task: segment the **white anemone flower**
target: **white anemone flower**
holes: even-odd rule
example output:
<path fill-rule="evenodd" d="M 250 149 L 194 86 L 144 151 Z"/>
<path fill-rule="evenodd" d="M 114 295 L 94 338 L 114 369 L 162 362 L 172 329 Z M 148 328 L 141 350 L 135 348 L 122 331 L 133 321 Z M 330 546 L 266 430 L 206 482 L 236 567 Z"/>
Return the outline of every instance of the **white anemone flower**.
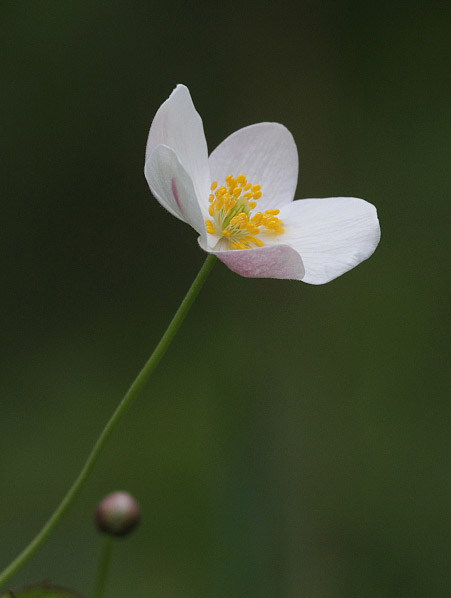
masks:
<path fill-rule="evenodd" d="M 199 235 L 199 244 L 206 252 L 214 254 L 233 271 L 243 276 L 301 280 L 311 284 L 327 283 L 351 269 L 372 255 L 380 239 L 380 229 L 375 206 L 361 199 L 345 197 L 293 200 L 298 178 L 298 157 L 296 145 L 290 132 L 282 124 L 265 122 L 244 127 L 226 138 L 209 156 L 202 121 L 193 104 L 188 88 L 179 84 L 156 113 L 150 129 L 146 150 L 145 175 L 153 195 L 173 215 L 192 226 Z"/>

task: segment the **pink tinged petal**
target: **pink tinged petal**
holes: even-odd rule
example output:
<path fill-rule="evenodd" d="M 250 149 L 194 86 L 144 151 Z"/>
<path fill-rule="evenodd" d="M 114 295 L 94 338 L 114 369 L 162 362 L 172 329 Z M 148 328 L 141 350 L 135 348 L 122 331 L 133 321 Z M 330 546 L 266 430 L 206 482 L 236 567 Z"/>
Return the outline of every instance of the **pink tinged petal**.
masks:
<path fill-rule="evenodd" d="M 210 176 L 208 162 L 208 151 L 202 121 L 193 104 L 188 88 L 183 85 L 178 85 L 167 100 L 161 106 L 154 117 L 149 133 L 146 150 L 146 161 L 154 149 L 160 145 L 166 145 L 174 151 L 178 159 L 191 179 L 197 196 L 201 200 L 208 204 L 208 196 L 210 192 Z"/>
<path fill-rule="evenodd" d="M 284 223 L 285 233 L 275 239 L 276 243 L 287 244 L 300 254 L 306 271 L 302 281 L 312 284 L 324 284 L 343 274 L 371 256 L 378 244 L 380 237 L 380 230 L 376 208 L 371 204 L 361 199 L 349 197 L 339 197 L 337 198 L 327 198 L 298 200 L 283 208 L 279 216 Z"/>
<path fill-rule="evenodd" d="M 238 175 L 243 173 L 249 182 L 261 185 L 262 196 L 258 201 L 258 210 L 263 210 L 271 208 L 278 208 L 292 201 L 295 193 L 298 175 L 298 157 L 296 145 L 292 135 L 283 125 L 276 123 L 259 123 L 240 129 L 225 139 L 212 153 L 209 158 L 209 162 L 212 180 L 221 185 L 228 174 Z"/>
<path fill-rule="evenodd" d="M 172 149 L 161 144 L 152 151 L 145 165 L 145 175 L 150 188 L 153 194 L 163 207 L 167 209 L 172 215 L 189 224 L 202 235 L 206 235 L 204 222 L 191 179 Z"/>
<path fill-rule="evenodd" d="M 199 238 L 199 243 L 204 250 L 215 255 L 234 272 L 244 277 L 259 278 L 293 279 L 300 280 L 304 275 L 304 267 L 300 255 L 290 247 L 286 245 L 282 245 L 267 247 L 245 250 L 213 251 L 209 249 L 203 240 Z"/>

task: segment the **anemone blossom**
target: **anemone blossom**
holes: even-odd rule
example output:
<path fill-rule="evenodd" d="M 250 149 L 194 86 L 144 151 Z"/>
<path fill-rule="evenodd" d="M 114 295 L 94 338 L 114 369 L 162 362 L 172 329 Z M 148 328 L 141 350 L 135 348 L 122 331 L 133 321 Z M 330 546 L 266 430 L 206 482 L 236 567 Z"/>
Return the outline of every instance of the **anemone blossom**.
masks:
<path fill-rule="evenodd" d="M 343 274 L 371 256 L 380 240 L 380 229 L 375 207 L 364 200 L 352 197 L 343 197 L 294 200 L 298 174 L 298 157 L 296 145 L 290 132 L 282 124 L 265 122 L 243 127 L 225 139 L 209 156 L 202 121 L 193 104 L 188 88 L 179 84 L 156 113 L 150 129 L 146 150 L 145 175 L 153 195 L 171 214 L 193 227 L 199 235 L 198 241 L 202 249 L 215 255 L 233 271 L 243 276 L 301 280 L 311 284 L 324 284 Z"/>

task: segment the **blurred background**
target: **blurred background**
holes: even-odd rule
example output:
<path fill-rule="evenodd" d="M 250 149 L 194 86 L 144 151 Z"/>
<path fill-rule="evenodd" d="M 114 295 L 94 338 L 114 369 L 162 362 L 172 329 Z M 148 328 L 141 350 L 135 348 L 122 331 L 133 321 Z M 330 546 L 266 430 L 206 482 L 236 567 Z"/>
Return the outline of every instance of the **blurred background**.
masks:
<path fill-rule="evenodd" d="M 188 85 L 203 120 L 210 150 L 236 129 L 258 121 L 280 121 L 293 132 L 301 159 L 297 198 L 347 195 L 365 198 L 377 206 L 382 228 L 381 244 L 370 260 L 328 285 L 316 287 L 297 282 L 243 279 L 218 264 L 168 354 L 112 439 L 77 502 L 48 543 L 13 580 L 12 585 L 45 579 L 91 594 L 100 541 L 91 521 L 95 504 L 110 491 L 123 488 L 136 496 L 143 510 L 142 527 L 116 547 L 107 596 L 168 597 L 353 598 L 449 596 L 451 583 L 451 436 L 450 431 L 448 279 L 450 119 L 449 16 L 445 3 L 328 1 L 261 3 L 145 0 L 80 2 L 4 0 L 0 5 L 1 225 L 0 387 L 0 568 L 6 565 L 36 533 L 67 490 L 110 414 L 157 342 L 204 259 L 194 231 L 165 212 L 152 197 L 143 175 L 144 147 L 153 115 L 179 81 Z"/>

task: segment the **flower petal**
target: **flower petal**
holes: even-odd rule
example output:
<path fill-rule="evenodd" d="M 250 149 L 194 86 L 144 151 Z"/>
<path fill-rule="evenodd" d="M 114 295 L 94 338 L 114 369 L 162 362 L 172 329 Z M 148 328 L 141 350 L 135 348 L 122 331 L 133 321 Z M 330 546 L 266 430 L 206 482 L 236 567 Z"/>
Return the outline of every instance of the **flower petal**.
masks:
<path fill-rule="evenodd" d="M 200 236 L 199 243 L 204 250 L 215 255 L 233 271 L 244 277 L 259 278 L 294 279 L 302 279 L 304 272 L 304 267 L 300 255 L 293 249 L 287 245 L 281 245 L 245 250 L 212 251 Z"/>
<path fill-rule="evenodd" d="M 336 198 L 327 198 L 298 200 L 282 209 L 279 216 L 284 223 L 285 233 L 275 238 L 273 244 L 287 244 L 298 252 L 302 258 L 305 269 L 303 281 L 312 284 L 321 284 L 329 282 L 357 265 L 371 256 L 378 244 L 380 237 L 380 231 L 376 208 L 371 204 L 361 199 L 349 197 L 340 197 Z"/>
<path fill-rule="evenodd" d="M 193 104 L 188 88 L 183 85 L 178 85 L 167 100 L 160 107 L 153 120 L 149 133 L 146 150 L 146 163 L 151 152 L 159 145 L 166 145 L 173 150 L 191 179 L 197 196 L 202 201 L 204 197 L 206 203 L 210 192 L 210 176 L 208 162 L 208 151 L 202 121 Z"/>
<path fill-rule="evenodd" d="M 228 174 L 236 176 L 243 173 L 249 182 L 261 185 L 262 196 L 258 201 L 258 209 L 263 210 L 271 208 L 278 208 L 292 201 L 295 193 L 298 175 L 298 157 L 296 145 L 290 132 L 281 124 L 264 122 L 240 129 L 225 139 L 212 153 L 209 158 L 210 169 L 212 180 L 221 185 Z"/>
<path fill-rule="evenodd" d="M 164 207 L 173 215 L 190 225 L 203 236 L 206 234 L 204 221 L 196 195 L 192 180 L 178 159 L 173 149 L 161 144 L 151 152 L 145 166 L 145 175 L 150 188 L 153 194 L 160 203 Z"/>

